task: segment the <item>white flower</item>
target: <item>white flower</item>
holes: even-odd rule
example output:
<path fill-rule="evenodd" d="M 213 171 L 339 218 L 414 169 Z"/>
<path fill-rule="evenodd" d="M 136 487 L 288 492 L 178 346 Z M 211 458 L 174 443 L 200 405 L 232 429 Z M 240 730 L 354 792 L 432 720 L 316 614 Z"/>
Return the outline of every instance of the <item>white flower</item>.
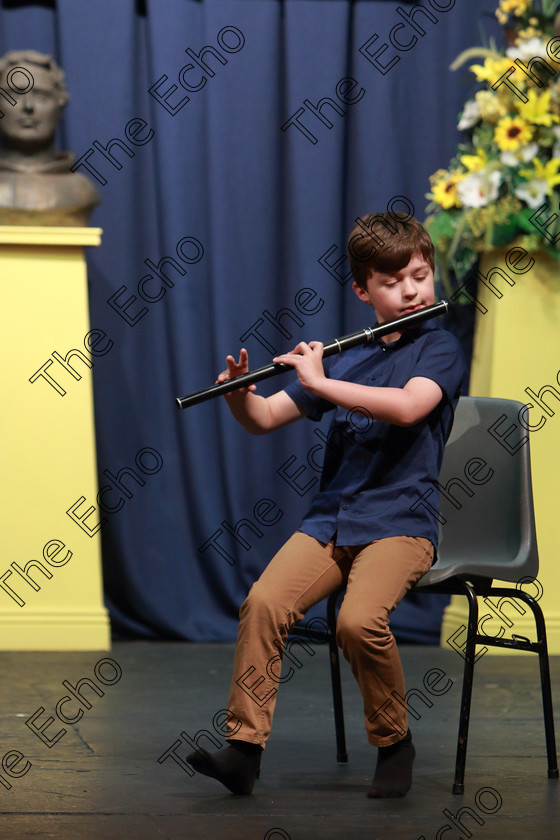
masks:
<path fill-rule="evenodd" d="M 465 130 L 472 127 L 480 118 L 480 105 L 474 100 L 468 100 L 465 105 L 458 126 L 458 130 Z"/>
<path fill-rule="evenodd" d="M 523 162 L 529 162 L 538 155 L 539 149 L 538 143 L 534 142 L 520 148 L 517 153 L 520 155 Z"/>
<path fill-rule="evenodd" d="M 546 181 L 538 179 L 534 179 L 529 182 L 519 185 L 514 191 L 516 196 L 523 201 L 532 209 L 538 208 L 543 202 L 548 192 L 548 185 Z"/>
<path fill-rule="evenodd" d="M 510 58 L 514 59 L 529 60 L 534 57 L 539 57 L 544 58 L 547 56 L 546 43 L 541 39 L 537 37 L 532 38 L 524 41 L 516 47 L 509 47 L 506 51 L 506 55 Z"/>
<path fill-rule="evenodd" d="M 501 172 L 495 171 L 488 173 L 486 167 L 466 176 L 457 186 L 457 192 L 460 200 L 464 207 L 471 208 L 476 208 L 485 206 L 497 198 L 502 176 Z"/>
<path fill-rule="evenodd" d="M 530 143 L 530 144 L 520 147 L 516 152 L 508 151 L 501 152 L 500 159 L 505 166 L 516 167 L 521 163 L 526 163 L 531 161 L 531 160 L 538 155 L 539 147 L 537 143 Z"/>
<path fill-rule="evenodd" d="M 510 151 L 505 151 L 500 154 L 500 160 L 504 165 L 512 167 L 517 167 L 521 162 L 517 155 Z"/>

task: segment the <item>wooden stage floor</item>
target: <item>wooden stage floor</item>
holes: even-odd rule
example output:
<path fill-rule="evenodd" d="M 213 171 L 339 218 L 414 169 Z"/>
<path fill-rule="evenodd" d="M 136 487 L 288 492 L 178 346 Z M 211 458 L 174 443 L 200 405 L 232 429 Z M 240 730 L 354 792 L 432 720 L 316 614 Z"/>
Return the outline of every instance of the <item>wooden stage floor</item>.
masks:
<path fill-rule="evenodd" d="M 420 717 L 410 722 L 417 751 L 412 789 L 405 799 L 371 800 L 365 796 L 375 767 L 376 750 L 367 744 L 363 727 L 360 696 L 346 663 L 342 662 L 349 763 L 343 766 L 336 762 L 327 650 L 323 644 L 313 647 L 314 655 L 301 653 L 302 667 L 280 688 L 273 731 L 262 760 L 261 776 L 251 797 L 234 797 L 213 780 L 187 772 L 179 761 L 190 749 L 184 744 L 176 748 L 177 761 L 171 757 L 157 761 L 181 739 L 206 729 L 221 744 L 219 710 L 226 708 L 234 645 L 214 644 L 118 642 L 110 653 L 0 653 L 1 682 L 0 799 L 0 837 L 51 840 L 288 840 L 419 840 L 472 838 L 476 840 L 556 840 L 560 835 L 560 781 L 548 780 L 537 656 L 484 656 L 476 667 L 465 789 L 462 797 L 451 794 L 461 687 L 462 659 L 456 652 L 432 647 L 400 646 L 408 687 L 418 689 L 431 706 L 418 697 L 410 700 Z M 435 667 L 442 671 L 439 687 L 450 685 L 442 696 L 427 692 L 423 677 Z M 551 657 L 557 732 L 560 707 L 560 657 Z M 92 680 L 102 697 L 85 683 L 77 684 L 83 677 Z M 79 690 L 86 699 L 79 705 L 71 690 Z"/>

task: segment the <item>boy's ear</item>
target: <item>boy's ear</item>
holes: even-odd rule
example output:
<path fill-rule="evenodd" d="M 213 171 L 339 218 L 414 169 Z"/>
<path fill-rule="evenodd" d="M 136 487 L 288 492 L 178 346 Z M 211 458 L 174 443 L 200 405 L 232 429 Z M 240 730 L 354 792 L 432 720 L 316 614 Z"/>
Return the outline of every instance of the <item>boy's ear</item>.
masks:
<path fill-rule="evenodd" d="M 352 285 L 352 289 L 360 300 L 370 305 L 371 305 L 371 301 L 370 301 L 368 292 L 360 286 L 354 281 Z"/>

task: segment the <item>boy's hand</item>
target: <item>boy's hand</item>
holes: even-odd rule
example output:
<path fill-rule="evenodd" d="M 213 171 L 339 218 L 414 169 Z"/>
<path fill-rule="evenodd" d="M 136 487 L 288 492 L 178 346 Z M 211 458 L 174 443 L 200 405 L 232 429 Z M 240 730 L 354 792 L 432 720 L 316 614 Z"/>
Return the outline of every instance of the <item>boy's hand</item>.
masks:
<path fill-rule="evenodd" d="M 216 383 L 221 383 L 229 380 L 248 372 L 249 368 L 248 363 L 248 354 L 246 349 L 241 349 L 238 362 L 236 363 L 234 357 L 230 355 L 226 356 L 227 369 L 219 374 Z M 224 394 L 225 399 L 228 400 L 236 394 L 246 394 L 250 391 L 256 391 L 256 385 L 252 384 L 246 387 L 238 389 L 237 391 Z"/>
<path fill-rule="evenodd" d="M 273 358 L 273 363 L 284 363 L 293 366 L 296 370 L 299 380 L 303 386 L 312 392 L 316 389 L 325 378 L 322 361 L 323 351 L 323 343 L 317 341 L 313 341 L 308 344 L 304 342 L 300 342 L 291 352 Z"/>

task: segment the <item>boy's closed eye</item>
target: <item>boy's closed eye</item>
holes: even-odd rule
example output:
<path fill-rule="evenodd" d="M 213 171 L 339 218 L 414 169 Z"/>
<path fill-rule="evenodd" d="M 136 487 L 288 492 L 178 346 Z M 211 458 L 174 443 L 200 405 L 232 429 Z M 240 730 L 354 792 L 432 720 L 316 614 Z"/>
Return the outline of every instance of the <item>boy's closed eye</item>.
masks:
<path fill-rule="evenodd" d="M 391 287 L 391 286 L 395 286 L 398 282 L 402 282 L 398 279 L 394 279 L 389 281 L 384 285 Z M 428 275 L 423 275 L 421 276 L 416 276 L 412 279 L 417 282 L 420 282 L 426 279 Z"/>

